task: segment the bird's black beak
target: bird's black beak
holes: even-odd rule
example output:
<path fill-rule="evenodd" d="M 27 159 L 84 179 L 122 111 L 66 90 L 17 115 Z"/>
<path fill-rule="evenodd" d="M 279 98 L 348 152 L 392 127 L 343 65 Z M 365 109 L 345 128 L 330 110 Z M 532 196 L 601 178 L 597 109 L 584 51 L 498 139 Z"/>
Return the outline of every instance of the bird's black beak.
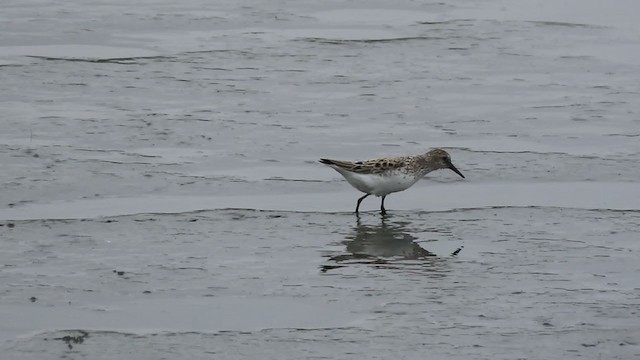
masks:
<path fill-rule="evenodd" d="M 463 178 L 465 178 L 465 176 L 450 162 L 448 162 L 448 168 L 455 172 L 456 173 Z"/>

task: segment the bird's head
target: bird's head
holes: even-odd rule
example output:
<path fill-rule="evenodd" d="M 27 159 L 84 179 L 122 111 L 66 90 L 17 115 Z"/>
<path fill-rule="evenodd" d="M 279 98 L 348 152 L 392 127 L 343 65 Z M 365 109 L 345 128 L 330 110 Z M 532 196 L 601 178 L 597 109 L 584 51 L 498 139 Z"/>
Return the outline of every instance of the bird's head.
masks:
<path fill-rule="evenodd" d="M 440 149 L 433 149 L 425 154 L 425 156 L 430 164 L 434 167 L 438 169 L 449 169 L 453 171 L 463 178 L 465 177 L 452 163 L 450 155 L 444 150 Z"/>

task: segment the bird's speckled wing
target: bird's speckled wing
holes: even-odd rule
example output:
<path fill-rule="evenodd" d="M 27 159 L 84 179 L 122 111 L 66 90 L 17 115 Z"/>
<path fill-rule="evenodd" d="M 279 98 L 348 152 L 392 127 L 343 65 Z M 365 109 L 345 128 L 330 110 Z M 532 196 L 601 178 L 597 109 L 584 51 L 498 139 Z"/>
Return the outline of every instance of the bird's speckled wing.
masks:
<path fill-rule="evenodd" d="M 408 157 L 390 157 L 370 160 L 353 162 L 327 159 L 321 159 L 320 162 L 324 164 L 335 166 L 354 173 L 363 174 L 381 174 L 401 168 L 406 167 L 411 160 L 411 157 L 407 156 Z"/>

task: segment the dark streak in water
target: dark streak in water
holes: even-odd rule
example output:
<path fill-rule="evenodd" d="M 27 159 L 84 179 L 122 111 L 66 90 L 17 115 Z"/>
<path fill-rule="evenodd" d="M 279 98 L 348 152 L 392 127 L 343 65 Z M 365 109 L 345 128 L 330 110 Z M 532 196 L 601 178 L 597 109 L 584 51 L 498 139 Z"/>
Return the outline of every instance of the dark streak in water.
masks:
<path fill-rule="evenodd" d="M 34 55 L 27 55 L 27 57 L 35 58 L 40 59 L 51 61 L 60 61 L 77 62 L 100 63 L 111 63 L 125 65 L 134 65 L 138 63 L 138 60 L 147 60 L 160 59 L 164 60 L 169 59 L 173 59 L 175 58 L 164 56 L 155 56 L 135 57 L 113 58 L 102 58 L 98 59 L 82 58 L 73 58 L 40 56 Z"/>
<path fill-rule="evenodd" d="M 640 135 L 640 134 L 607 134 L 604 136 L 613 136 L 630 137 L 639 137 Z"/>
<path fill-rule="evenodd" d="M 270 177 L 272 178 L 266 178 L 263 180 L 268 181 L 274 181 L 291 182 L 295 182 L 314 183 L 323 183 L 327 182 L 323 180 L 319 180 L 299 179 L 291 179 L 275 177 Z"/>
<path fill-rule="evenodd" d="M 440 37 L 417 36 L 413 37 L 401 37 L 395 38 L 373 39 L 339 39 L 317 38 L 301 38 L 302 41 L 312 42 L 337 45 L 354 44 L 384 43 L 393 43 L 410 41 L 423 40 L 442 40 L 447 39 Z"/>
<path fill-rule="evenodd" d="M 416 24 L 425 25 L 439 25 L 446 24 L 467 23 L 475 21 L 477 20 L 472 19 L 454 19 L 456 20 L 436 21 L 429 21 L 419 22 Z"/>
<path fill-rule="evenodd" d="M 597 26 L 587 24 L 577 23 L 562 22 L 548 21 L 529 21 L 529 23 L 540 26 L 549 26 L 564 27 L 568 27 L 579 28 L 577 27 L 586 28 L 597 28 Z"/>

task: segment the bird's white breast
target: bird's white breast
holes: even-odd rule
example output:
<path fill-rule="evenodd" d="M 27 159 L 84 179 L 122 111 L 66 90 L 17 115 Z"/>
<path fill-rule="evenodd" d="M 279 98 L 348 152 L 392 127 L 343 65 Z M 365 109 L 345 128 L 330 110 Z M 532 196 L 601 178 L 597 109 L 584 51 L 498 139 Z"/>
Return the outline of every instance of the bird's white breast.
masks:
<path fill-rule="evenodd" d="M 396 172 L 384 175 L 372 174 L 363 174 L 348 172 L 344 172 L 343 175 L 348 182 L 354 187 L 360 191 L 378 196 L 384 196 L 394 192 L 397 192 L 405 190 L 413 185 L 420 178 L 401 172 Z"/>

